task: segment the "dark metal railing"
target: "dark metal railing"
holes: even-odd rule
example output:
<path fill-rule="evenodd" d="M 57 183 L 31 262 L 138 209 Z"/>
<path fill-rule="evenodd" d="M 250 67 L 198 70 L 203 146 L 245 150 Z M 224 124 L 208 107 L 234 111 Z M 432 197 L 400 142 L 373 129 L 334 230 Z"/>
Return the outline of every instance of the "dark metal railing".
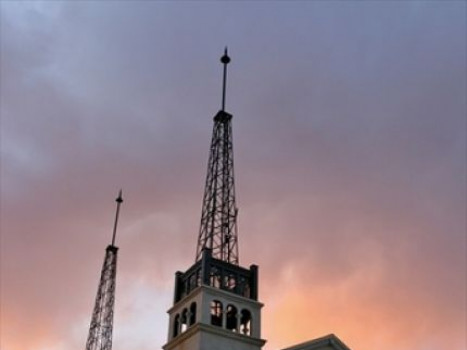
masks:
<path fill-rule="evenodd" d="M 206 248 L 203 252 L 201 260 L 197 261 L 194 265 L 185 272 L 177 272 L 175 278 L 175 286 L 174 301 L 175 303 L 179 301 L 190 294 L 193 290 L 202 285 L 209 286 L 223 290 L 251 299 L 257 300 L 258 296 L 258 267 L 255 265 L 251 265 L 250 270 L 212 257 L 212 251 Z"/>

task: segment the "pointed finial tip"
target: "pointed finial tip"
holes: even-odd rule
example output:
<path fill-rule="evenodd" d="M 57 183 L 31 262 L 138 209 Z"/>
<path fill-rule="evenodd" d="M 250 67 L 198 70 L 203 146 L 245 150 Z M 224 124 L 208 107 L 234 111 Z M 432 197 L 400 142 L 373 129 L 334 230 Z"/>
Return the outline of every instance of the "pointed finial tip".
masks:
<path fill-rule="evenodd" d="M 229 56 L 228 55 L 228 50 L 226 45 L 224 52 L 224 54 L 221 58 L 221 62 L 224 64 L 228 64 L 231 60 Z"/>
<path fill-rule="evenodd" d="M 122 189 L 120 189 L 118 196 L 116 200 L 117 203 L 121 203 L 123 202 L 122 193 Z"/>

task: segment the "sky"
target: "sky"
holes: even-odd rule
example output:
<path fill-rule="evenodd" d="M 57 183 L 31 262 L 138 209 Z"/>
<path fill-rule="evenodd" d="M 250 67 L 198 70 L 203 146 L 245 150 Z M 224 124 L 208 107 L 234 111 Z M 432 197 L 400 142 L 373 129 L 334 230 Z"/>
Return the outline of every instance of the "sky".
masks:
<path fill-rule="evenodd" d="M 269 340 L 263 350 L 277 350 L 333 332 L 353 350 L 466 350 L 466 137 L 467 91 L 466 42 L 467 4 L 463 1 L 223 1 L 4 1 L 0 1 L 1 272 L 0 349 L 5 350 L 65 350 L 84 349 L 106 245 L 110 244 L 118 189 L 124 189 L 116 242 L 119 248 L 113 350 L 155 350 L 166 342 L 175 271 L 188 269 L 194 262 L 213 117 L 221 106 L 222 67 L 219 60 L 227 44 L 232 61 L 229 65 L 226 110 L 232 114 L 241 266 L 260 265 L 259 299 L 265 304 L 262 313 L 262 338 Z"/>

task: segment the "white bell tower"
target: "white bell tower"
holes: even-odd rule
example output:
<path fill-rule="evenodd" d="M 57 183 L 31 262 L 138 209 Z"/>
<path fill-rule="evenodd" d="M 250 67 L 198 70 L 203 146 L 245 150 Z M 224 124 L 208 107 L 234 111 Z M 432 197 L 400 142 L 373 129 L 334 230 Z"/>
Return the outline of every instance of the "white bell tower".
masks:
<path fill-rule="evenodd" d="M 163 346 L 163 350 L 260 350 L 265 343 L 261 338 L 261 309 L 263 305 L 258 300 L 258 267 L 252 264 L 249 269 L 239 266 L 237 231 L 237 217 L 238 211 L 235 200 L 231 114 L 225 112 L 225 98 L 227 67 L 230 60 L 226 50 L 220 61 L 224 64 L 224 73 L 222 99 L 222 108 L 214 118 L 214 126 L 210 152 L 197 250 L 195 264 L 185 272 L 177 272 L 175 279 L 174 304 L 168 312 L 170 317 L 168 337 L 168 342 Z"/>
<path fill-rule="evenodd" d="M 168 311 L 170 319 L 168 341 L 163 350 L 260 350 L 266 341 L 261 338 L 261 309 L 263 305 L 257 299 L 257 285 L 258 269 L 254 264 L 247 269 L 213 258 L 210 250 L 204 250 L 201 260 L 196 263 L 184 273 L 176 272 L 174 306 Z"/>

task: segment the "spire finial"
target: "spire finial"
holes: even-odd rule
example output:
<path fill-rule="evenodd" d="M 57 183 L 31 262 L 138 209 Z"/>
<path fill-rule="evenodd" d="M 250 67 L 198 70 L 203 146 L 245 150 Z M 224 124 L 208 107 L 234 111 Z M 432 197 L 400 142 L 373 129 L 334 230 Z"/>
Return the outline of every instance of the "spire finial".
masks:
<path fill-rule="evenodd" d="M 228 55 L 228 50 L 226 45 L 224 52 L 224 55 L 222 56 L 220 60 L 223 64 L 224 65 L 223 74 L 223 85 L 222 104 L 222 111 L 226 110 L 225 109 L 226 86 L 227 72 L 227 65 L 231 60 L 229 56 Z"/>
<path fill-rule="evenodd" d="M 118 196 L 115 201 L 117 202 L 117 206 L 115 220 L 114 226 L 112 240 L 112 244 L 110 245 L 114 246 L 115 242 L 117 226 L 118 222 L 120 207 L 121 203 L 123 202 L 122 193 L 122 189 L 120 189 Z"/>

